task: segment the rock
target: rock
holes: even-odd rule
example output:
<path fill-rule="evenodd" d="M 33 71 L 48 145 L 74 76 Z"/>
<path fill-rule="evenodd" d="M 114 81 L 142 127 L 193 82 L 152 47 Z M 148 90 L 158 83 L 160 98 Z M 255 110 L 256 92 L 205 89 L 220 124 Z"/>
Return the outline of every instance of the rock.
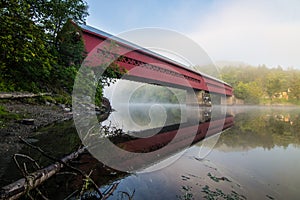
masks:
<path fill-rule="evenodd" d="M 111 105 L 109 99 L 105 97 L 102 97 L 102 106 L 100 106 L 106 109 L 104 110 L 111 111 Z"/>
<path fill-rule="evenodd" d="M 69 112 L 71 111 L 71 108 L 66 107 L 65 106 L 64 111 Z"/>
<path fill-rule="evenodd" d="M 34 119 L 24 119 L 20 121 L 22 122 L 20 123 L 27 125 L 33 125 L 34 123 Z"/>
<path fill-rule="evenodd" d="M 28 138 L 24 140 L 29 143 L 34 143 L 40 141 L 38 139 L 32 138 Z"/>
<path fill-rule="evenodd" d="M 89 96 L 85 96 L 81 99 L 86 102 L 91 102 L 91 97 Z"/>
<path fill-rule="evenodd" d="M 63 109 L 67 108 L 66 107 L 65 104 L 59 104 L 59 106 Z"/>

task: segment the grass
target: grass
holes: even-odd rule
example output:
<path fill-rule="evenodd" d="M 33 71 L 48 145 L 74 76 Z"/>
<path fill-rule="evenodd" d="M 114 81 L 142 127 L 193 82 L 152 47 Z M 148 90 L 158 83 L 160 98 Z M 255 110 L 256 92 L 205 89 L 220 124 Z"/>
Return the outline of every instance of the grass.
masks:
<path fill-rule="evenodd" d="M 4 106 L 0 105 L 0 128 L 1 128 L 5 127 L 5 123 L 12 120 L 19 120 L 21 117 L 21 115 L 14 113 L 12 113 L 6 110 L 6 108 Z"/>

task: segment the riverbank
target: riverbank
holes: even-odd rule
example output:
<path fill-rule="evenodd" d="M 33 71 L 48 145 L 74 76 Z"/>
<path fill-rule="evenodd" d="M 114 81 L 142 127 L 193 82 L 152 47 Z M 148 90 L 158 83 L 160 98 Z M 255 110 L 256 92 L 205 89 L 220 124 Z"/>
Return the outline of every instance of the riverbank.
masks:
<path fill-rule="evenodd" d="M 0 116 L 0 178 L 3 173 L 3 168 L 7 163 L 11 161 L 13 155 L 19 151 L 23 146 L 20 142 L 19 137 L 29 139 L 39 128 L 47 126 L 56 123 L 72 119 L 72 115 L 71 110 L 62 104 L 55 104 L 47 102 L 30 101 L 26 100 L 25 102 L 20 100 L 1 100 L 0 105 L 2 112 Z"/>

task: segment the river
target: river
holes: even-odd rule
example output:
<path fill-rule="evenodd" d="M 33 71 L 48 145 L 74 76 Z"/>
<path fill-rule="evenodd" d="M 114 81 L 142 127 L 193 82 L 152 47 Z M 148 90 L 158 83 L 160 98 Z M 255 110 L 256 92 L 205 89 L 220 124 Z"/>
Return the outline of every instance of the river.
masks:
<path fill-rule="evenodd" d="M 298 189 L 300 184 L 300 107 L 249 107 L 243 106 L 241 107 L 228 107 L 227 112 L 234 116 L 234 126 L 226 130 L 219 135 L 214 136 L 191 147 L 173 163 L 157 171 L 152 171 L 149 173 L 135 173 L 121 180 L 118 189 L 115 194 L 125 191 L 129 194 L 133 194 L 136 199 L 199 199 L 204 197 L 207 199 L 275 199 L 298 199 L 300 194 Z M 199 156 L 203 151 L 207 151 L 208 155 L 204 157 Z M 161 162 L 169 163 L 166 160 Z"/>
<path fill-rule="evenodd" d="M 80 168 L 92 173 L 92 177 L 99 186 L 102 192 L 115 186 L 109 199 L 246 199 L 299 199 L 300 171 L 300 107 L 257 107 L 253 106 L 227 107 L 204 107 L 193 113 L 194 107 L 160 104 L 153 105 L 137 105 L 126 107 L 127 111 L 120 107 L 116 107 L 116 109 L 102 125 L 115 127 L 130 135 L 125 137 L 119 134 L 112 136 L 111 141 L 119 148 L 132 153 L 119 159 L 120 155 L 113 156 L 114 149 L 109 155 L 110 159 L 97 161 L 97 153 L 104 149 L 92 150 L 93 156 L 84 154 L 78 161 L 84 164 L 74 164 Z M 76 130 L 72 121 L 67 123 L 41 130 L 31 140 L 36 145 L 53 152 L 58 151 L 57 155 L 60 156 L 75 148 L 79 141 Z M 69 198 L 76 199 L 82 186 L 82 181 L 67 175 L 59 175 L 47 185 L 48 189 L 47 194 L 50 198 L 62 199 L 74 192 Z M 2 182 L 15 179 L 20 175 L 13 171 L 13 163 L 7 169 L 6 176 L 1 178 Z M 98 195 L 91 190 L 87 190 L 83 199 Z M 31 150 L 24 150 L 23 153 L 32 153 Z M 130 115 L 130 119 L 123 114 L 127 112 Z M 39 162 L 45 162 L 40 157 Z"/>

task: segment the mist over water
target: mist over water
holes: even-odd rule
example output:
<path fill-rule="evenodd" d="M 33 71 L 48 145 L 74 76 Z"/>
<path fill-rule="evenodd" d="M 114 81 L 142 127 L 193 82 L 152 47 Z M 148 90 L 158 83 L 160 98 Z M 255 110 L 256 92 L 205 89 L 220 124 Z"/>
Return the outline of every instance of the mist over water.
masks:
<path fill-rule="evenodd" d="M 172 104 L 146 103 L 134 103 L 129 105 L 124 103 L 119 104 L 115 104 L 114 110 L 106 121 L 102 122 L 102 125 L 111 125 L 120 128 L 125 132 L 130 131 L 136 131 L 154 128 L 166 126 L 166 125 L 177 124 L 186 122 L 185 105 Z"/>
<path fill-rule="evenodd" d="M 114 104 L 128 103 L 151 103 L 155 102 L 159 103 L 172 104 L 184 104 L 186 100 L 186 91 L 181 89 L 174 88 L 144 83 L 127 80 L 121 79 L 114 83 L 109 86 L 104 88 L 104 96 L 110 99 L 113 107 L 114 107 Z"/>
<path fill-rule="evenodd" d="M 255 106 L 233 106 L 227 107 L 228 113 L 234 116 L 234 126 L 219 135 L 218 141 L 211 152 L 203 159 L 195 159 L 201 150 L 212 147 L 207 147 L 203 144 L 208 144 L 210 140 L 214 140 L 214 137 L 208 139 L 200 142 L 189 149 L 182 157 L 172 164 L 158 171 L 146 174 L 137 174 L 124 178 L 121 182 L 117 191 L 125 191 L 129 193 L 135 191 L 134 196 L 138 199 L 152 199 L 154 190 L 158 199 L 170 198 L 174 199 L 178 196 L 186 194 L 180 189 L 185 188 L 187 193 L 195 199 L 201 199 L 209 193 L 219 197 L 222 193 L 237 199 L 298 199 L 299 195 L 298 187 L 300 183 L 300 160 L 299 156 L 300 150 L 300 107 L 281 107 L 275 106 L 271 107 Z M 223 176 L 223 180 L 215 181 L 215 179 Z M 231 191 L 235 191 L 232 195 Z"/>
<path fill-rule="evenodd" d="M 186 91 L 178 89 L 136 82 L 125 80 L 119 80 L 110 86 L 105 88 L 104 95 L 110 99 L 113 110 L 114 110 L 109 117 L 102 125 L 110 125 L 118 127 L 125 131 L 137 131 L 165 126 L 173 124 L 178 124 L 186 122 Z"/>

